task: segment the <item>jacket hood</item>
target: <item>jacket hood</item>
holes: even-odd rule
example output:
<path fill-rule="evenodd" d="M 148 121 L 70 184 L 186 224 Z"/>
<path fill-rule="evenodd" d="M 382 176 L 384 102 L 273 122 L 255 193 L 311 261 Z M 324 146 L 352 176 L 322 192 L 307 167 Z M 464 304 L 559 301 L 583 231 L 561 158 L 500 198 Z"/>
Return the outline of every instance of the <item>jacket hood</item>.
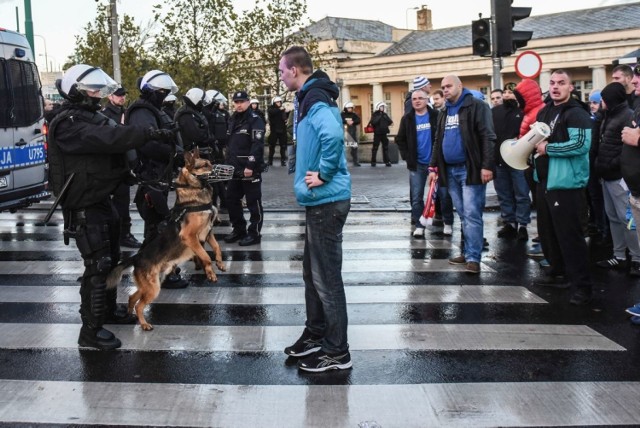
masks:
<path fill-rule="evenodd" d="M 337 85 L 329 79 L 329 77 L 324 71 L 320 70 L 316 70 L 307 80 L 300 91 L 298 97 L 301 102 L 302 100 L 311 89 L 320 89 L 328 93 L 333 100 L 337 99 L 339 95 L 339 89 Z"/>
<path fill-rule="evenodd" d="M 538 83 L 531 79 L 523 79 L 516 87 L 514 92 L 519 102 L 524 104 L 520 106 L 525 114 L 537 108 L 543 104 L 542 93 Z"/>
<path fill-rule="evenodd" d="M 600 94 L 602 99 L 605 103 L 608 110 L 612 110 L 616 108 L 620 104 L 626 103 L 627 95 L 623 85 L 618 82 L 612 82 L 606 86 L 602 90 Z"/>

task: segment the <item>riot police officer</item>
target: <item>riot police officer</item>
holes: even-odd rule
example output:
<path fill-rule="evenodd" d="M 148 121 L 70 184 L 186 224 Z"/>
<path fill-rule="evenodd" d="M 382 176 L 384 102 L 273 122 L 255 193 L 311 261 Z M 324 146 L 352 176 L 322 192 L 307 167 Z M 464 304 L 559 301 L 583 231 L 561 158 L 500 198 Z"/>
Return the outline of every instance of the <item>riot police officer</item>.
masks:
<path fill-rule="evenodd" d="M 182 148 L 174 138 L 174 145 L 168 145 L 161 141 L 152 141 L 138 149 L 139 164 L 137 173 L 142 182 L 139 186 L 134 200 L 141 216 L 145 222 L 144 227 L 144 236 L 145 240 L 153 238 L 166 223 L 170 215 L 168 204 L 169 183 L 173 178 L 173 169 L 176 161 L 180 161 L 182 154 Z M 176 93 L 178 89 L 170 75 L 160 70 L 152 70 L 144 75 L 139 81 L 140 97 L 130 105 L 125 114 L 125 123 L 161 130 L 174 130 L 175 126 L 172 118 L 160 110 L 163 102 L 167 95 Z M 179 268 L 175 267 L 162 283 L 162 288 L 185 288 L 190 284 L 179 276 Z"/>
<path fill-rule="evenodd" d="M 204 106 L 210 104 L 211 100 L 201 88 L 191 88 L 183 97 L 184 104 L 176 113 L 174 118 L 179 130 L 181 136 L 184 149 L 190 151 L 198 146 L 201 157 L 206 158 L 212 161 L 218 157 L 214 154 L 217 150 L 215 143 L 215 139 L 211 136 L 209 124 L 207 119 L 203 113 Z"/>
<path fill-rule="evenodd" d="M 227 151 L 227 163 L 235 167 L 234 178 L 227 184 L 227 204 L 232 231 L 224 240 L 228 243 L 239 241 L 239 245 L 246 246 L 260 243 L 261 238 L 260 233 L 263 222 L 263 210 L 261 198 L 261 173 L 263 169 L 265 124 L 261 117 L 251 109 L 248 94 L 244 91 L 234 92 L 233 99 L 235 110 L 229 121 L 229 137 Z M 250 213 L 249 228 L 244 217 L 242 202 L 244 196 L 246 200 L 246 205 Z"/>
<path fill-rule="evenodd" d="M 112 266 L 118 263 L 119 257 L 117 214 L 111 201 L 110 196 L 119 184 L 131 176 L 125 152 L 140 147 L 152 139 L 164 140 L 168 137 L 164 132 L 140 127 L 122 127 L 99 112 L 101 99 L 117 89 L 117 84 L 99 68 L 81 64 L 70 68 L 56 84 L 60 95 L 66 99 L 65 104 L 58 110 L 49 127 L 49 159 L 50 173 L 49 182 L 54 192 L 59 198 L 65 218 L 65 244 L 72 236 L 84 261 L 85 270 L 81 279 L 80 295 L 81 299 L 80 312 L 82 323 L 78 341 L 79 346 L 103 349 L 114 349 L 121 346 L 121 342 L 108 330 L 103 327 L 106 322 L 128 323 L 135 322 L 135 318 L 128 314 L 125 308 L 116 306 L 117 289 L 106 291 L 106 277 Z"/>
<path fill-rule="evenodd" d="M 223 163 L 225 160 L 225 156 L 227 141 L 227 133 L 229 114 L 224 106 L 228 99 L 218 91 L 214 89 L 206 90 L 206 96 L 213 101 L 209 104 L 204 106 L 203 111 L 208 121 L 211 136 L 215 139 L 215 144 L 217 148 L 215 155 L 219 157 L 214 159 L 214 163 Z M 226 201 L 226 181 L 214 183 L 213 203 L 222 210 L 227 208 Z"/>
<path fill-rule="evenodd" d="M 169 94 L 163 101 L 162 105 L 161 110 L 165 113 L 172 119 L 175 117 L 176 109 L 175 105 L 177 100 L 176 96 L 172 94 Z"/>
<path fill-rule="evenodd" d="M 288 113 L 284 108 L 282 104 L 282 97 L 277 96 L 273 98 L 272 103 L 267 112 L 270 126 L 270 133 L 268 138 L 269 148 L 269 165 L 273 165 L 273 160 L 275 152 L 275 147 L 278 143 L 280 146 L 280 154 L 281 166 L 286 166 L 287 138 L 286 124 L 288 117 Z"/>
<path fill-rule="evenodd" d="M 260 117 L 266 124 L 266 120 L 265 113 L 260 108 L 260 103 L 258 99 L 253 97 L 250 101 L 250 107 L 253 112 L 260 116 Z"/>
<path fill-rule="evenodd" d="M 112 196 L 112 200 L 120 218 L 120 237 L 119 242 L 121 246 L 133 248 L 140 248 L 141 244 L 131 232 L 130 199 L 130 184 L 123 182 L 116 190 Z M 102 110 L 101 113 L 113 120 L 119 124 L 123 124 L 127 91 L 122 85 L 108 97 L 108 101 Z M 134 160 L 136 158 L 134 149 L 129 156 L 130 160 Z M 130 167 L 136 166 L 130 164 Z"/>

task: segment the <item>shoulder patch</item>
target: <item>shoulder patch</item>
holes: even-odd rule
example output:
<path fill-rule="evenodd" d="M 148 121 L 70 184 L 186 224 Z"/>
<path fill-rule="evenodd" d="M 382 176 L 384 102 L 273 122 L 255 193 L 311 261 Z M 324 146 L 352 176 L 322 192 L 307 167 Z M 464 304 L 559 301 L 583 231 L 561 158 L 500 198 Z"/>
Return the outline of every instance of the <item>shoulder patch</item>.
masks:
<path fill-rule="evenodd" d="M 264 130 L 260 130 L 262 129 L 258 130 L 253 130 L 253 138 L 259 140 L 263 138 L 264 134 Z"/>

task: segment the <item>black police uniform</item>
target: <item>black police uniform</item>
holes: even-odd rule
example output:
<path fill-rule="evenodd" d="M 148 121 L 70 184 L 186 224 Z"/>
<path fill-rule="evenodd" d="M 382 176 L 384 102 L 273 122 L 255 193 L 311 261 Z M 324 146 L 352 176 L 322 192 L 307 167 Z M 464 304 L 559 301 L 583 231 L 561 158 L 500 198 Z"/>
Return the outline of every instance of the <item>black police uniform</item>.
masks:
<path fill-rule="evenodd" d="M 216 101 L 203 108 L 203 113 L 208 122 L 210 134 L 215 141 L 215 145 L 216 149 L 214 153 L 215 158 L 212 161 L 219 164 L 224 163 L 226 150 L 228 121 L 229 119 L 229 113 L 225 110 L 219 108 L 219 102 Z M 226 181 L 213 183 L 213 202 L 217 207 L 226 209 Z"/>
<path fill-rule="evenodd" d="M 286 165 L 287 139 L 287 134 L 286 125 L 288 114 L 283 108 L 272 104 L 268 109 L 268 116 L 270 128 L 270 132 L 268 140 L 269 146 L 269 165 L 273 165 L 273 160 L 275 152 L 275 147 L 278 143 L 280 146 L 280 157 L 282 166 Z"/>
<path fill-rule="evenodd" d="M 169 217 L 168 196 L 169 188 L 165 185 L 173 179 L 172 162 L 176 154 L 176 148 L 174 144 L 168 144 L 162 141 L 152 141 L 137 150 L 139 162 L 137 173 L 143 183 L 139 185 L 134 200 L 141 216 L 145 220 L 144 233 L 145 240 L 156 235 L 159 225 Z M 125 123 L 148 128 L 170 130 L 174 128 L 173 120 L 147 100 L 140 98 L 129 106 L 125 114 Z"/>
<path fill-rule="evenodd" d="M 234 167 L 234 179 L 227 184 L 227 204 L 230 220 L 233 227 L 232 234 L 226 237 L 225 242 L 234 242 L 241 239 L 241 245 L 249 245 L 260 242 L 260 233 L 263 223 L 263 210 L 261 198 L 261 174 L 264 162 L 264 138 L 265 124 L 261 117 L 248 108 L 244 113 L 235 112 L 230 119 L 226 162 Z M 249 228 L 246 228 L 247 223 L 244 217 L 242 203 L 243 196 L 245 197 L 247 207 L 250 213 Z M 245 168 L 252 170 L 253 174 L 251 178 L 244 177 Z"/>
<path fill-rule="evenodd" d="M 112 201 L 119 216 L 120 230 L 120 235 L 119 239 L 120 245 L 122 245 L 134 248 L 139 248 L 140 244 L 131 233 L 131 227 L 132 223 L 130 213 L 130 204 L 131 200 L 130 193 L 130 185 L 126 182 L 122 182 L 116 189 L 112 196 Z M 108 102 L 102 110 L 101 113 L 111 119 L 116 123 L 121 124 L 124 118 L 125 109 L 121 107 Z"/>
<path fill-rule="evenodd" d="M 106 277 L 112 266 L 118 263 L 120 256 L 118 241 L 118 218 L 109 196 L 130 174 L 125 152 L 142 146 L 148 138 L 143 128 L 133 127 L 129 128 L 119 127 L 112 121 L 97 111 L 100 106 L 88 106 L 83 104 L 67 103 L 57 113 L 49 126 L 49 150 L 50 182 L 55 194 L 59 196 L 64 183 L 74 174 L 67 189 L 60 202 L 65 216 L 65 243 L 70 233 L 74 238 L 85 265 L 80 287 L 81 303 L 80 310 L 82 325 L 78 342 L 82 346 L 110 349 L 118 348 L 122 344 L 112 333 L 102 327 L 105 321 L 114 321 L 117 289 L 106 290 Z M 130 322 L 125 313 L 119 318 L 125 322 Z"/>
<path fill-rule="evenodd" d="M 211 136 L 209 124 L 204 114 L 193 107 L 186 104 L 176 111 L 175 120 L 181 136 L 184 149 L 190 151 L 197 147 L 199 148 L 200 157 L 214 161 L 218 156 L 216 155 L 217 149 L 215 143 L 215 139 Z"/>

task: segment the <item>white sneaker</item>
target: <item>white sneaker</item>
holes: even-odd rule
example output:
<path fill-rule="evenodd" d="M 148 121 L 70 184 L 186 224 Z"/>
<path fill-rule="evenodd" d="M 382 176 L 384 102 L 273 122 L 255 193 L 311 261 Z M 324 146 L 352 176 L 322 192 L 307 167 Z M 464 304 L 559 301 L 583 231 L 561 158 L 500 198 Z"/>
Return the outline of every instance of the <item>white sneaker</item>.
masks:
<path fill-rule="evenodd" d="M 414 230 L 413 235 L 413 237 L 424 237 L 425 233 L 425 229 L 423 228 L 418 227 Z"/>
<path fill-rule="evenodd" d="M 446 235 L 452 235 L 452 225 L 448 225 L 446 224 L 444 225 L 443 234 Z"/>

